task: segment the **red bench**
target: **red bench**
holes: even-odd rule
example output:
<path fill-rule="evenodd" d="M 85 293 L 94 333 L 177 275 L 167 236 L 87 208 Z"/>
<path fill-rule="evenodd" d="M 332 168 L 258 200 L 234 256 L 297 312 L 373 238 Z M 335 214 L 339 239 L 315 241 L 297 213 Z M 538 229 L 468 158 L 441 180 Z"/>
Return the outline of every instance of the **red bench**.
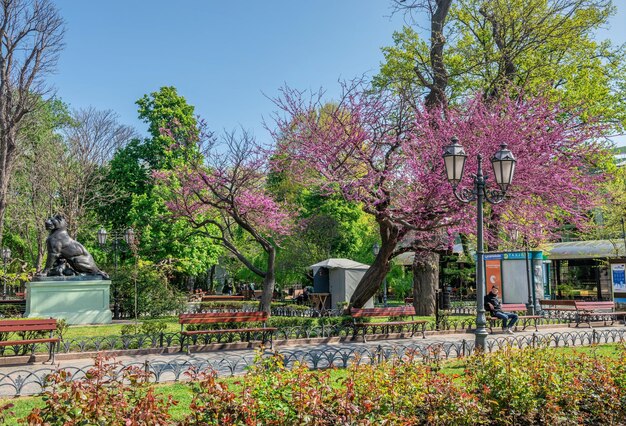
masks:
<path fill-rule="evenodd" d="M 626 317 L 626 312 L 616 311 L 614 302 L 608 301 L 600 301 L 593 302 L 575 301 L 576 317 L 576 328 L 583 322 L 588 324 L 591 329 L 591 320 L 603 320 L 606 327 L 607 323 L 607 318 L 611 319 L 611 326 L 618 318 L 622 318 Z"/>
<path fill-rule="evenodd" d="M 260 335 L 262 343 L 269 342 L 271 349 L 273 333 L 277 330 L 275 327 L 267 327 L 266 322 L 270 315 L 265 312 L 255 311 L 257 312 L 216 312 L 212 313 L 180 314 L 178 319 L 181 326 L 181 351 L 183 351 L 187 340 L 187 353 L 189 353 L 190 339 L 195 345 L 197 340 L 197 335 L 210 335 L 229 334 L 232 336 L 239 334 L 241 340 L 250 342 L 252 338 Z M 211 324 L 216 325 L 223 324 L 246 323 L 248 322 L 263 322 L 262 327 L 247 327 L 237 328 L 232 326 L 224 328 L 185 330 L 185 325 L 194 324 Z"/>
<path fill-rule="evenodd" d="M 535 331 L 539 331 L 537 325 L 539 319 L 544 318 L 540 315 L 530 315 L 518 314 L 518 321 L 521 321 L 523 326 L 521 330 L 525 330 L 527 326 L 531 323 L 535 326 Z M 528 307 L 524 304 L 502 304 L 501 307 L 502 311 L 511 313 L 526 312 Z M 490 332 L 493 333 L 493 328 L 498 322 L 503 320 L 493 316 L 489 316 L 488 320 Z M 515 327 L 517 328 L 517 323 Z"/>
<path fill-rule="evenodd" d="M 366 308 L 362 309 L 352 308 L 350 314 L 353 319 L 354 332 L 353 337 L 355 339 L 360 329 L 363 333 L 363 341 L 366 342 L 366 336 L 368 327 L 375 331 L 378 327 L 385 335 L 394 329 L 401 329 L 406 326 L 411 326 L 411 336 L 414 335 L 420 325 L 423 338 L 425 338 L 425 325 L 429 322 L 425 320 L 414 320 L 415 310 L 413 306 L 402 306 L 400 307 L 372 308 Z M 364 318 L 385 317 L 405 317 L 410 316 L 411 320 L 392 321 L 384 322 L 358 322 Z"/>
<path fill-rule="evenodd" d="M 59 337 L 55 337 L 53 334 L 57 327 L 57 320 L 52 319 L 22 319 L 0 320 L 0 333 L 5 333 L 8 335 L 12 333 L 37 332 L 49 332 L 49 337 L 28 337 L 28 335 L 24 338 L 16 340 L 4 340 L 0 341 L 0 347 L 14 347 L 32 345 L 31 351 L 31 355 L 34 355 L 35 345 L 39 343 L 49 343 L 49 360 L 54 365 L 55 345 L 59 340 Z M 16 356 L 18 353 L 17 348 L 15 350 Z"/>

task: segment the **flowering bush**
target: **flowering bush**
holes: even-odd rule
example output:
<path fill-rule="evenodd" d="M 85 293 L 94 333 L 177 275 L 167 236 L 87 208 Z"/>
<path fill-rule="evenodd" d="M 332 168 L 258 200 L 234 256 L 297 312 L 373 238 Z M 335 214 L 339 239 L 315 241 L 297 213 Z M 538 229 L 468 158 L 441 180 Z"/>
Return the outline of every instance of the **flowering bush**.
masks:
<path fill-rule="evenodd" d="M 480 399 L 481 405 L 487 409 L 494 424 L 625 424 L 626 414 L 626 365 L 623 354 L 616 359 L 580 353 L 559 352 L 549 348 L 518 350 L 508 348 L 501 352 L 484 356 L 480 355 L 469 359 L 465 377 L 468 388 Z M 623 345 L 620 350 L 626 352 Z"/>
<path fill-rule="evenodd" d="M 36 408 L 21 422 L 31 426 L 78 425 L 141 426 L 146 425 L 168 425 L 170 420 L 169 409 L 175 403 L 170 397 L 166 398 L 155 396 L 154 389 L 149 382 L 149 374 L 136 367 L 127 367 L 118 372 L 119 364 L 111 361 L 99 354 L 95 359 L 94 366 L 86 372 L 84 380 L 72 380 L 71 373 L 63 370 L 50 374 L 46 379 L 49 389 L 42 395 L 45 405 L 42 409 Z"/>
<path fill-rule="evenodd" d="M 69 373 L 62 371 L 49 376 L 50 389 L 44 395 L 45 408 L 33 410 L 22 422 L 31 425 L 170 425 L 189 426 L 212 425 L 470 425 L 533 425 L 626 424 L 626 346 L 618 346 L 618 357 L 602 356 L 597 353 L 568 352 L 545 348 L 523 350 L 507 348 L 492 354 L 478 354 L 468 358 L 464 374 L 457 375 L 444 372 L 435 354 L 411 353 L 404 358 L 367 362 L 359 358 L 341 374 L 331 374 L 331 370 L 312 371 L 302 364 L 287 369 L 280 354 L 262 358 L 261 353 L 246 375 L 231 385 L 218 379 L 215 371 L 190 371 L 188 375 L 193 398 L 183 419 L 175 421 L 167 412 L 175 402 L 170 398 L 156 397 L 144 371 L 134 368 L 119 369 L 117 363 L 110 363 L 103 357 L 97 357 L 95 364 L 83 380 L 71 381 Z"/>
<path fill-rule="evenodd" d="M 198 381 L 192 382 L 194 397 L 191 406 L 192 413 L 180 424 L 197 426 L 211 424 L 316 425 L 422 424 L 445 424 L 474 425 L 483 422 L 483 410 L 478 403 L 478 399 L 455 384 L 456 378 L 435 371 L 430 367 L 410 359 L 406 362 L 396 360 L 374 365 L 357 363 L 348 369 L 346 377 L 337 382 L 333 382 L 329 371 L 314 372 L 301 364 L 287 370 L 280 355 L 258 361 L 238 385 L 243 389 L 238 396 L 216 382 L 214 373 L 200 373 Z"/>

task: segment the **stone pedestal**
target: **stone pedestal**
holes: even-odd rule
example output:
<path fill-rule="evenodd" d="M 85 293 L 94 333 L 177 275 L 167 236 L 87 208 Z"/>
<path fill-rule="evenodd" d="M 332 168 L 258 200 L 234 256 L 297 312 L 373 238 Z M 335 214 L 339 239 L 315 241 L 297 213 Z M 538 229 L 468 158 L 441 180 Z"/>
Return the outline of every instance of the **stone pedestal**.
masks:
<path fill-rule="evenodd" d="M 65 278 L 48 277 L 38 281 L 34 281 L 26 284 L 26 304 L 25 317 L 53 318 L 66 320 L 68 324 L 104 324 L 111 323 L 112 314 L 109 308 L 110 288 L 110 280 Z"/>

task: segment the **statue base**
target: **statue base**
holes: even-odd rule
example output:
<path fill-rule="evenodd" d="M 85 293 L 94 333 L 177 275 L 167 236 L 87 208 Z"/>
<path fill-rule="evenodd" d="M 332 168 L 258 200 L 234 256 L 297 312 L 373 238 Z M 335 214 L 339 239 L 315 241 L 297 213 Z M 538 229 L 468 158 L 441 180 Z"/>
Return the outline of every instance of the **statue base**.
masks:
<path fill-rule="evenodd" d="M 111 324 L 112 314 L 109 306 L 111 281 L 93 277 L 86 277 L 70 277 L 66 278 L 56 277 L 39 278 L 35 281 L 26 284 L 26 303 L 25 318 L 49 318 L 64 319 L 69 324 Z"/>

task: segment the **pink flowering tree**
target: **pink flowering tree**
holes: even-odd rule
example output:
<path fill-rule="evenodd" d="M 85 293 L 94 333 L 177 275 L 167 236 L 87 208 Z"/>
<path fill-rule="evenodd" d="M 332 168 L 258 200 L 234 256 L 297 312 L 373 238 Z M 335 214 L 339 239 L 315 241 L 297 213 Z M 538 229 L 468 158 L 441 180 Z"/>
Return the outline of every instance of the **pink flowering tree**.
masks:
<path fill-rule="evenodd" d="M 471 172 L 476 170 L 476 153 L 488 158 L 505 142 L 519 160 L 513 183 L 505 203 L 495 206 L 487 217 L 497 220 L 498 224 L 487 229 L 488 239 L 495 245 L 503 232 L 514 228 L 534 239 L 544 239 L 565 220 L 578 226 L 585 226 L 588 211 L 598 202 L 593 188 L 602 177 L 590 171 L 594 157 L 602 152 L 601 146 L 594 142 L 600 129 L 591 125 L 581 125 L 575 114 L 562 110 L 543 99 L 535 98 L 522 101 L 504 98 L 490 104 L 478 96 L 459 108 L 428 108 L 410 103 L 398 95 L 387 92 L 369 92 L 358 86 L 346 87 L 338 103 L 324 104 L 321 95 L 311 96 L 286 88 L 276 103 L 281 112 L 276 115 L 277 130 L 275 134 L 281 156 L 275 167 L 301 167 L 305 164 L 316 172 L 300 175 L 330 188 L 338 188 L 345 198 L 360 203 L 364 211 L 374 216 L 379 227 L 382 244 L 378 255 L 353 294 L 350 306 L 361 307 L 375 294 L 390 267 L 389 261 L 402 252 L 415 251 L 416 306 L 420 314 L 430 314 L 434 308 L 434 292 L 437 282 L 434 270 L 438 268 L 438 251 L 448 249 L 456 233 L 475 234 L 475 207 L 469 207 L 457 201 L 446 178 L 441 154 L 453 135 L 457 136 L 468 153 L 465 179 L 461 185 L 471 186 Z"/>
<path fill-rule="evenodd" d="M 244 132 L 241 136 L 227 133 L 220 144 L 211 138 L 192 142 L 203 146 L 199 149 L 190 151 L 204 154 L 177 163 L 170 172 L 159 171 L 154 175 L 166 190 L 166 205 L 175 216 L 187 220 L 193 228 L 218 242 L 255 274 L 263 279 L 263 290 L 260 303 L 260 310 L 269 312 L 275 281 L 275 269 L 276 251 L 281 238 L 289 234 L 291 225 L 289 212 L 273 200 L 265 188 L 267 169 L 267 155 L 248 133 Z M 264 268 L 257 266 L 244 248 L 251 243 L 263 249 L 266 259 Z M 171 129 L 165 132 L 176 141 L 175 145 L 190 146 L 190 140 L 178 141 L 179 133 Z"/>

